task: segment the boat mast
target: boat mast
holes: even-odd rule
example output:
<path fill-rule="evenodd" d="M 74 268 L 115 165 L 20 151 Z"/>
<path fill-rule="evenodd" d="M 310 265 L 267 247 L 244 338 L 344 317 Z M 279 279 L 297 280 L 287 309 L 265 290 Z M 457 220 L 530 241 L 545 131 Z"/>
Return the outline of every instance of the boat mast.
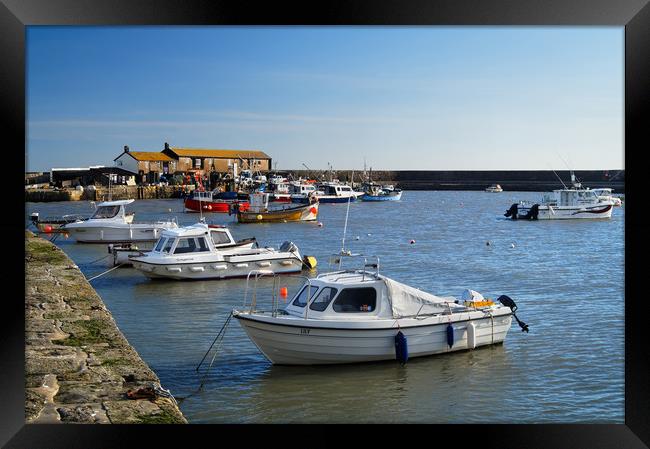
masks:
<path fill-rule="evenodd" d="M 343 236 L 342 241 L 341 255 L 346 255 L 345 248 L 345 239 L 347 228 L 348 219 L 350 203 L 351 201 L 351 195 L 348 199 L 348 202 L 346 212 L 346 216 L 345 220 Z M 342 261 L 341 257 L 340 259 L 339 257 L 339 269 L 340 269 Z"/>

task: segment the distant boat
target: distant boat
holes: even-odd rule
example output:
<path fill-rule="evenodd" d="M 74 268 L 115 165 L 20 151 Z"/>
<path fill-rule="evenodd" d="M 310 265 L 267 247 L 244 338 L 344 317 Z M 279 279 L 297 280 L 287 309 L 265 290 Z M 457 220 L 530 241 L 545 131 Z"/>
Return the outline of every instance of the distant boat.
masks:
<path fill-rule="evenodd" d="M 354 201 L 363 195 L 366 192 L 358 192 L 353 190 L 350 186 L 333 182 L 327 182 L 325 183 L 318 184 L 318 190 L 315 190 L 314 194 L 320 203 L 347 203 L 349 200 Z M 309 197 L 306 195 L 299 197 L 292 197 L 293 202 L 305 203 L 309 202 Z"/>
<path fill-rule="evenodd" d="M 269 208 L 269 194 L 260 193 L 250 195 L 250 206 L 248 210 L 244 211 L 238 211 L 237 216 L 238 222 L 243 223 L 285 222 L 294 221 L 312 221 L 317 219 L 319 203 L 316 198 L 312 196 L 312 202 L 309 204 L 296 206 Z"/>
<path fill-rule="evenodd" d="M 610 199 L 604 199 L 598 196 L 594 190 L 584 188 L 571 172 L 572 188 L 557 189 L 550 193 L 545 194 L 540 203 L 534 203 L 523 201 L 514 204 L 504 213 L 504 217 L 509 217 L 515 220 L 519 219 L 538 220 L 579 219 L 588 219 L 611 218 L 614 202 Z"/>
<path fill-rule="evenodd" d="M 486 192 L 497 193 L 503 192 L 503 191 L 502 187 L 498 184 L 493 184 L 485 189 Z"/>
<path fill-rule="evenodd" d="M 194 190 L 190 196 L 184 200 L 184 206 L 187 210 L 192 211 L 228 213 L 231 209 L 232 205 L 237 204 L 240 210 L 247 210 L 249 206 L 248 198 L 248 194 L 235 192 L 200 191 Z"/>
<path fill-rule="evenodd" d="M 396 189 L 392 186 L 381 186 L 374 184 L 368 186 L 365 194 L 359 198 L 363 201 L 400 201 L 402 194 L 402 190 Z"/>

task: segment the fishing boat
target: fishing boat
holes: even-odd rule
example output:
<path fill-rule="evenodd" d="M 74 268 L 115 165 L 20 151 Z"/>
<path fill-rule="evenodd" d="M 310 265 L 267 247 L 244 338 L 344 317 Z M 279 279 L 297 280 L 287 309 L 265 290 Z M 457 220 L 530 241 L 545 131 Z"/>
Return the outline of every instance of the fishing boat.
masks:
<path fill-rule="evenodd" d="M 493 184 L 485 189 L 486 192 L 494 193 L 498 193 L 503 192 L 503 191 L 502 187 L 498 184 Z"/>
<path fill-rule="evenodd" d="M 363 201 L 398 201 L 401 199 L 402 193 L 401 189 L 396 189 L 392 186 L 382 186 L 374 184 L 371 184 L 367 186 L 366 192 L 359 198 Z"/>
<path fill-rule="evenodd" d="M 320 203 L 347 203 L 349 200 L 354 201 L 363 195 L 366 192 L 358 192 L 353 190 L 350 186 L 333 182 L 325 182 L 317 185 L 317 191 L 315 188 L 314 194 Z M 309 202 L 309 197 L 307 195 L 294 198 L 292 195 L 292 202 L 305 203 Z"/>
<path fill-rule="evenodd" d="M 572 172 L 571 174 L 572 188 L 557 189 L 550 193 L 545 194 L 540 203 L 534 203 L 527 201 L 512 204 L 510 208 L 504 213 L 504 217 L 509 217 L 513 219 L 540 220 L 575 219 L 590 219 L 611 218 L 614 202 L 610 199 L 604 199 L 598 196 L 594 190 L 584 188 Z"/>
<path fill-rule="evenodd" d="M 184 206 L 188 211 L 205 212 L 211 212 L 228 213 L 234 204 L 237 204 L 241 211 L 249 208 L 248 194 L 235 192 L 201 191 L 195 189 L 191 195 L 184 200 Z"/>
<path fill-rule="evenodd" d="M 316 186 L 312 183 L 308 183 L 301 181 L 295 181 L 290 184 L 290 188 L 289 193 L 291 202 L 296 203 L 309 203 L 309 196 L 317 193 L 322 194 L 324 193 L 321 191 L 317 191 Z"/>
<path fill-rule="evenodd" d="M 305 279 L 305 283 L 284 307 L 279 307 L 281 292 L 274 289 L 280 284 L 275 281 L 268 308 L 259 305 L 261 295 L 257 293 L 257 279 L 272 274 L 259 270 L 248 275 L 256 282 L 252 288 L 247 287 L 242 308 L 232 310 L 232 317 L 236 318 L 250 339 L 272 364 L 289 365 L 312 365 L 354 363 L 393 360 L 403 363 L 412 358 L 472 349 L 504 342 L 517 307 L 512 299 L 502 294 L 495 302 L 472 290 L 466 290 L 460 298 L 438 296 L 422 291 L 379 274 L 379 259 L 360 256 L 363 262 L 359 269 L 338 270 Z M 528 326 L 517 319 L 523 331 L 528 331 Z M 246 302 L 249 289 L 252 293 L 250 304 Z"/>
<path fill-rule="evenodd" d="M 108 245 L 108 253 L 113 256 L 113 265 L 131 265 L 131 257 L 142 256 L 153 250 L 154 246 L 154 242 L 141 242 L 137 243 L 121 243 Z M 227 227 L 219 225 L 207 224 L 213 244 L 216 249 L 231 249 L 235 248 L 250 249 L 257 244 L 255 237 L 243 239 L 235 241 Z"/>
<path fill-rule="evenodd" d="M 317 219 L 319 203 L 315 196 L 311 196 L 311 203 L 307 205 L 269 208 L 270 195 L 265 193 L 250 194 L 250 206 L 248 210 L 244 211 L 237 211 L 237 220 L 241 223 L 289 222 L 290 221 L 312 221 Z"/>
<path fill-rule="evenodd" d="M 63 233 L 67 232 L 61 226 L 71 223 L 88 220 L 89 216 L 84 216 L 77 214 L 71 214 L 59 216 L 50 216 L 41 218 L 38 212 L 31 213 L 30 219 L 31 223 L 37 228 L 39 232 L 46 233 Z M 133 215 L 129 215 L 127 219 L 133 220 Z"/>
<path fill-rule="evenodd" d="M 236 277 L 245 277 L 253 269 L 262 268 L 278 274 L 296 273 L 302 271 L 303 263 L 298 248 L 292 242 L 286 241 L 277 249 L 270 247 L 244 248 L 220 248 L 214 244 L 223 236 L 216 228 L 210 228 L 206 223 L 198 223 L 193 225 L 164 231 L 152 251 L 140 256 L 130 257 L 132 265 L 150 278 L 189 279 L 222 279 Z"/>
<path fill-rule="evenodd" d="M 175 221 L 133 222 L 134 212 L 125 212 L 125 206 L 134 202 L 133 198 L 128 200 L 110 201 L 99 203 L 94 214 L 88 220 L 80 220 L 62 225 L 60 230 L 74 237 L 77 242 L 84 243 L 108 243 L 156 241 L 164 230 L 179 227 Z"/>

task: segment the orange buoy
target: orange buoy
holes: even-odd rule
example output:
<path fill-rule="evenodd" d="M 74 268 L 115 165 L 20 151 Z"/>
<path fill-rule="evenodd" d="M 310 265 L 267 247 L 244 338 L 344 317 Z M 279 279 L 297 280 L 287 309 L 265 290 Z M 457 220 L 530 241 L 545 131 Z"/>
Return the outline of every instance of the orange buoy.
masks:
<path fill-rule="evenodd" d="M 207 208 L 208 210 L 212 210 L 212 206 L 210 205 L 208 205 Z"/>
<path fill-rule="evenodd" d="M 46 225 L 44 228 L 46 233 L 50 233 L 52 231 L 52 227 L 50 225 Z"/>
<path fill-rule="evenodd" d="M 316 214 L 318 210 L 314 207 L 312 207 L 311 209 L 310 207 L 310 211 L 312 214 Z"/>
<path fill-rule="evenodd" d="M 280 290 L 280 295 L 281 297 L 286 299 L 288 295 L 288 291 L 287 287 L 281 287 Z"/>

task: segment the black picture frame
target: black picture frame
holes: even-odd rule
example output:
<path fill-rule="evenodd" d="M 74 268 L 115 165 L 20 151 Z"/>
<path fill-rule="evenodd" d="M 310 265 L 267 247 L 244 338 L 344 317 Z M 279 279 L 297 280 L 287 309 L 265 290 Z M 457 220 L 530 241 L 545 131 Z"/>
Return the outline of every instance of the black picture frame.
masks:
<path fill-rule="evenodd" d="M 511 448 L 611 448 L 641 448 L 650 445 L 649 349 L 644 329 L 643 256 L 647 244 L 636 194 L 642 173 L 643 137 L 648 124 L 650 65 L 648 47 L 650 40 L 650 7 L 647 0 L 550 0 L 484 0 L 336 1 L 287 5 L 270 2 L 255 4 L 231 1 L 181 0 L 0 0 L 0 85 L 2 118 L 7 181 L 4 196 L 13 203 L 8 210 L 9 220 L 0 221 L 0 229 L 8 239 L 10 254 L 18 254 L 23 244 L 24 215 L 13 211 L 24 211 L 24 192 L 18 192 L 20 172 L 12 166 L 25 167 L 25 154 L 18 150 L 26 145 L 25 66 L 25 27 L 32 25 L 446 25 L 625 26 L 625 160 L 626 164 L 625 273 L 625 425 L 577 424 L 513 425 L 446 425 L 416 426 L 395 432 L 382 427 L 369 430 L 355 426 L 347 434 L 357 434 L 367 442 L 391 434 L 409 436 L 403 440 L 419 442 L 419 438 L 431 438 L 433 444 Z M 0 347 L 2 364 L 0 443 L 9 447 L 52 448 L 133 446 L 143 444 L 151 446 L 176 435 L 193 446 L 199 446 L 199 433 L 208 438 L 206 444 L 252 444 L 249 438 L 256 435 L 260 442 L 283 435 L 281 442 L 287 442 L 296 434 L 278 426 L 266 426 L 258 431 L 232 426 L 149 426 L 25 425 L 24 417 L 24 305 L 18 298 L 21 292 L 20 284 L 11 281 L 24 275 L 24 266 L 11 259 L 4 263 L 4 282 L 15 291 L 3 297 L 3 335 Z M 313 435 L 319 444 L 341 440 L 341 432 L 319 427 Z"/>

